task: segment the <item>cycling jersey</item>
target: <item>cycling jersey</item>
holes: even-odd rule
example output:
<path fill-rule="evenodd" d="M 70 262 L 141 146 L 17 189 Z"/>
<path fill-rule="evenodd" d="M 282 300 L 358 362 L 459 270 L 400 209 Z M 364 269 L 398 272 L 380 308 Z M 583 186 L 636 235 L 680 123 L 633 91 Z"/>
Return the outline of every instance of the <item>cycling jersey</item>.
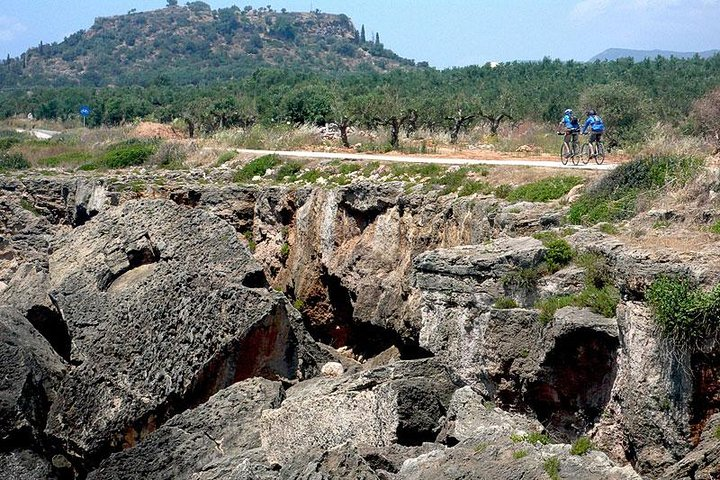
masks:
<path fill-rule="evenodd" d="M 605 129 L 604 124 L 601 118 L 597 115 L 592 115 L 587 118 L 584 124 L 582 131 L 584 135 L 589 127 L 593 133 L 602 133 Z"/>

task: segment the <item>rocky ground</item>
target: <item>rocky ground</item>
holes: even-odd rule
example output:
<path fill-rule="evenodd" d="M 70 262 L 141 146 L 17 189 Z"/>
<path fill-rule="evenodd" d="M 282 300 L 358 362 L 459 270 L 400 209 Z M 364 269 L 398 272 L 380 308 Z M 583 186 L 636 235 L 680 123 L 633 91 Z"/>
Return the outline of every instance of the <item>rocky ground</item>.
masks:
<path fill-rule="evenodd" d="M 143 173 L 143 190 L 129 188 L 138 173 L 83 176 L 32 174 L 0 177 L 0 362 L 6 375 L 0 381 L 0 472 L 13 479 L 526 479 L 720 479 L 720 362 L 717 355 L 672 355 L 657 331 L 643 292 L 659 274 L 682 273 L 707 286 L 720 281 L 720 265 L 713 253 L 685 256 L 628 242 L 590 228 L 564 229 L 563 202 L 510 204 L 491 195 L 456 196 L 410 189 L 400 182 L 378 183 L 360 181 L 344 186 L 242 186 L 186 172 Z M 599 274 L 620 298 L 616 310 L 603 315 L 577 305 L 560 308 L 547 320 L 535 306 L 559 294 L 580 294 Z M 572 246 L 595 259 L 593 263 L 573 262 L 547 272 L 548 246 L 532 234 L 560 230 Z M 544 271 L 529 281 L 526 272 Z"/>

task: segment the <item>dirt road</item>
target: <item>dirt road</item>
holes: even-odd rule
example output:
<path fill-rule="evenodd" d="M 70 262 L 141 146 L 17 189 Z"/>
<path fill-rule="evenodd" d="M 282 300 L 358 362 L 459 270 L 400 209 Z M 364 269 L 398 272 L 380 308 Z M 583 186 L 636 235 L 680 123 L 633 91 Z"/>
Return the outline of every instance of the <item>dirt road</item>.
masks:
<path fill-rule="evenodd" d="M 566 165 L 562 165 L 559 159 L 554 161 L 544 160 L 518 159 L 506 159 L 492 160 L 428 156 L 390 155 L 369 154 L 357 153 L 318 152 L 306 151 L 284 151 L 241 149 L 236 149 L 239 153 L 259 155 L 277 154 L 286 157 L 321 159 L 339 159 L 362 160 L 413 163 L 429 163 L 451 165 L 481 165 L 514 166 L 593 170 L 611 170 L 616 168 L 617 164 L 608 164 L 598 165 L 594 163 L 574 165 L 570 162 Z"/>

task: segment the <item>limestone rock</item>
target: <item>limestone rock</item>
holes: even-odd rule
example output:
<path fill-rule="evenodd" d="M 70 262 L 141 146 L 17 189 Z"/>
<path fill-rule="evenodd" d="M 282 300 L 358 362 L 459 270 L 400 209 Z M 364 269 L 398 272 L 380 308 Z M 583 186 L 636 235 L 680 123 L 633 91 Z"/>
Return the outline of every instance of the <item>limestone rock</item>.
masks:
<path fill-rule="evenodd" d="M 378 369 L 336 379 L 316 378 L 303 382 L 287 390 L 287 397 L 280 408 L 262 412 L 262 443 L 270 461 L 285 464 L 295 457 L 316 449 L 327 450 L 348 442 L 357 447 L 388 447 L 394 443 L 417 445 L 435 438 L 455 387 L 446 369 L 433 360 L 400 361 Z"/>
<path fill-rule="evenodd" d="M 46 460 L 31 451 L 23 450 L 15 450 L 13 451 L 0 453 L 0 471 L 4 479 L 21 480 L 61 480 L 53 470 L 52 465 Z"/>
<path fill-rule="evenodd" d="M 322 366 L 321 371 L 322 375 L 329 377 L 338 377 L 342 376 L 344 372 L 344 368 L 342 364 L 338 362 L 328 362 Z"/>
<path fill-rule="evenodd" d="M 262 270 L 239 241 L 233 229 L 213 215 L 164 200 L 126 202 L 121 208 L 109 210 L 54 242 L 50 262 L 51 292 L 66 322 L 72 339 L 71 360 L 77 364 L 63 381 L 52 408 L 46 432 L 67 444 L 69 453 L 90 461 L 123 446 L 132 446 L 179 410 L 196 404 L 231 383 L 254 376 L 294 378 L 311 365 L 301 365 L 304 340 L 297 316 L 281 294 L 267 290 Z"/>
<path fill-rule="evenodd" d="M 258 450 L 261 445 L 259 426 L 262 410 L 279 407 L 284 395 L 281 383 L 255 378 L 232 385 L 212 396 L 206 403 L 177 415 L 135 447 L 112 455 L 101 463 L 99 467 L 89 475 L 88 480 L 132 479 L 147 480 L 172 478 L 177 479 L 253 478 L 238 476 L 238 470 L 273 473 L 271 466 L 264 463 L 262 453 Z"/>
<path fill-rule="evenodd" d="M 18 440 L 27 436 L 37 436 L 42 430 L 47 419 L 48 405 L 57 398 L 57 388 L 66 371 L 66 365 L 48 343 L 32 326 L 27 320 L 16 311 L 4 306 L 0 306 L 0 363 L 4 372 L 0 378 L 0 441 L 17 445 Z"/>
<path fill-rule="evenodd" d="M 483 400 L 483 398 L 469 387 L 463 387 L 454 393 L 448 412 L 447 436 L 458 442 L 473 439 L 479 442 L 495 443 L 507 440 L 513 434 L 522 435 L 534 432 L 542 432 L 545 428 L 538 422 L 523 415 L 508 413 Z"/>
<path fill-rule="evenodd" d="M 700 443 L 684 458 L 679 462 L 669 468 L 662 476 L 662 480 L 714 480 L 720 471 L 720 433 L 720 414 L 715 414 L 708 422 L 703 430 Z"/>

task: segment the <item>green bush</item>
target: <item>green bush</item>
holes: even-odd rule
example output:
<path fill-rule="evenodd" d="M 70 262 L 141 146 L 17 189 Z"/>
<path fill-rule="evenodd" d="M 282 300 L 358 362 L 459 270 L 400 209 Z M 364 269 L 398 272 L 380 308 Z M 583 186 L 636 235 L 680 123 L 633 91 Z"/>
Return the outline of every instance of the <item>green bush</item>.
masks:
<path fill-rule="evenodd" d="M 278 167 L 276 175 L 276 179 L 280 181 L 286 180 L 287 181 L 294 181 L 297 179 L 297 175 L 302 169 L 302 164 L 297 162 L 292 161 L 284 163 Z"/>
<path fill-rule="evenodd" d="M 2 152 L 0 155 L 0 171 L 7 170 L 15 170 L 28 169 L 30 165 L 21 153 Z"/>
<path fill-rule="evenodd" d="M 502 297 L 497 299 L 493 306 L 494 308 L 499 309 L 509 309 L 518 308 L 518 305 L 515 300 L 509 297 Z"/>
<path fill-rule="evenodd" d="M 274 154 L 262 156 L 251 161 L 235 172 L 233 179 L 236 182 L 246 182 L 251 180 L 256 176 L 262 177 L 268 169 L 272 168 L 281 163 L 281 161 L 278 155 Z"/>
<path fill-rule="evenodd" d="M 709 227 L 709 231 L 712 233 L 716 234 L 720 234 L 720 220 L 718 220 Z"/>
<path fill-rule="evenodd" d="M 101 160 L 102 164 L 108 168 L 123 168 L 140 165 L 144 164 L 155 153 L 157 148 L 157 144 L 137 141 L 126 141 L 112 146 L 107 149 Z"/>
<path fill-rule="evenodd" d="M 482 181 L 478 181 L 466 180 L 461 187 L 458 192 L 459 197 L 472 195 L 478 193 L 486 195 L 492 192 L 492 189 L 488 183 Z"/>
<path fill-rule="evenodd" d="M 508 201 L 513 202 L 521 201 L 540 202 L 545 202 L 559 198 L 565 195 L 575 186 L 585 181 L 581 177 L 573 176 L 557 176 L 547 178 L 521 186 L 511 191 L 506 197 Z"/>
<path fill-rule="evenodd" d="M 584 436 L 577 439 L 572 445 L 570 451 L 570 455 L 579 455 L 577 456 L 583 455 L 594 449 L 591 441 L 588 437 L 584 437 Z"/>
<path fill-rule="evenodd" d="M 646 298 L 654 313 L 654 318 L 664 335 L 678 344 L 692 346 L 701 341 L 716 335 L 720 325 L 720 284 L 709 291 L 704 291 L 687 278 L 661 276 L 654 281 L 646 292 Z"/>
<path fill-rule="evenodd" d="M 663 156 L 642 156 L 621 165 L 590 187 L 586 191 L 570 208 L 568 218 L 571 223 L 591 225 L 601 222 L 611 222 L 632 217 L 636 212 L 636 202 L 639 195 L 654 192 L 669 185 L 681 187 L 694 177 L 703 165 L 703 160 L 692 156 L 667 155 Z"/>
<path fill-rule="evenodd" d="M 0 151 L 8 150 L 13 146 L 19 143 L 20 143 L 20 139 L 12 136 L 7 136 L 9 137 L 0 137 Z"/>
<path fill-rule="evenodd" d="M 548 266 L 548 270 L 551 272 L 555 272 L 572 261 L 573 257 L 573 253 L 572 249 L 567 241 L 561 238 L 556 238 L 543 242 L 546 249 L 544 260 Z"/>

